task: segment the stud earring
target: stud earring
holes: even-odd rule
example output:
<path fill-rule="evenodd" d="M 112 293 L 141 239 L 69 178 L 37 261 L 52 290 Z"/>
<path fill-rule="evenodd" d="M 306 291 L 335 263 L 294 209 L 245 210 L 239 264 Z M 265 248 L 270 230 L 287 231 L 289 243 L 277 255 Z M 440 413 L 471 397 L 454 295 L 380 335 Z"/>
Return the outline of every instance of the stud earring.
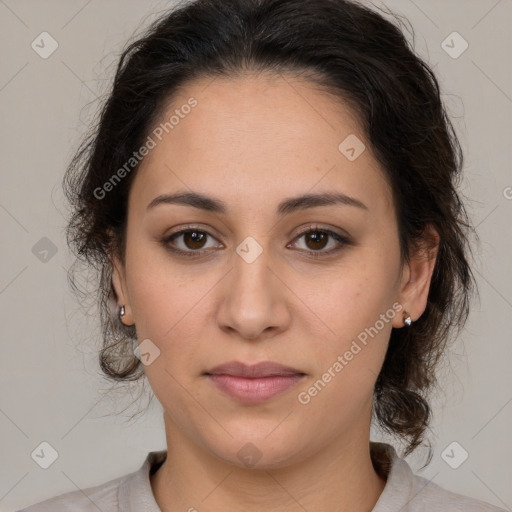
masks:
<path fill-rule="evenodd" d="M 123 305 L 121 305 L 119 311 L 119 319 L 121 320 L 122 318 L 125 314 L 125 306 Z"/>
<path fill-rule="evenodd" d="M 406 311 L 404 311 L 403 314 L 403 318 L 404 324 L 410 327 L 412 323 L 412 320 L 410 314 Z"/>

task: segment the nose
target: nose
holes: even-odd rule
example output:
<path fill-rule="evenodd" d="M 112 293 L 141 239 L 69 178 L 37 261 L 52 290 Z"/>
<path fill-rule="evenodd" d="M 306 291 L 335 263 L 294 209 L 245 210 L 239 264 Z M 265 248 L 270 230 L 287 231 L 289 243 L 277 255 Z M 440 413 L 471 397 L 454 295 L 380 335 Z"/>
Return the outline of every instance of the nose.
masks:
<path fill-rule="evenodd" d="M 217 314 L 217 323 L 221 329 L 231 334 L 236 333 L 245 340 L 257 340 L 271 337 L 287 329 L 291 321 L 290 310 L 288 306 L 289 290 L 283 282 L 283 276 L 279 276 L 279 268 L 272 260 L 269 248 L 262 251 L 252 262 L 250 258 L 245 258 L 243 252 L 234 254 L 233 268 L 225 280 L 220 293 L 222 294 Z"/>

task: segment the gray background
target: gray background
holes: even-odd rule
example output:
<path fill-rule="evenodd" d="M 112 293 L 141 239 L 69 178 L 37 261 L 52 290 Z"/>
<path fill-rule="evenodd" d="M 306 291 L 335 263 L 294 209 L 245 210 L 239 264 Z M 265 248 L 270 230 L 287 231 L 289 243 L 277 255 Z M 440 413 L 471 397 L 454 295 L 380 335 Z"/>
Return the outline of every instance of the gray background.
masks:
<path fill-rule="evenodd" d="M 148 403 L 148 390 L 138 399 L 140 388 L 112 391 L 100 374 L 96 360 L 98 330 L 94 315 L 87 317 L 68 288 L 65 272 L 71 262 L 64 239 L 66 209 L 60 184 L 64 170 L 96 108 L 96 98 L 106 93 L 117 54 L 130 36 L 173 2 L 136 2 L 132 0 L 29 1 L 0 0 L 0 31 L 2 58 L 0 73 L 1 186 L 0 191 L 1 260 L 0 275 L 0 324 L 2 355 L 0 359 L 0 510 L 9 511 L 64 492 L 100 484 L 139 468 L 148 451 L 165 448 L 161 408 L 154 397 L 146 414 L 130 419 L 133 413 Z M 442 387 L 434 398 L 435 418 L 430 436 L 435 449 L 433 461 L 419 473 L 451 490 L 485 500 L 511 511 L 512 503 L 511 473 L 512 445 L 510 434 L 512 411 L 511 359 L 512 275 L 510 267 L 512 239 L 510 235 L 512 184 L 510 159 L 512 99 L 510 63 L 512 0 L 388 0 L 382 4 L 409 18 L 416 32 L 415 49 L 430 62 L 441 82 L 445 100 L 466 152 L 465 177 L 462 190 L 480 237 L 475 271 L 480 287 L 480 302 L 475 302 L 469 322 L 441 369 Z M 30 455 L 45 440 L 58 451 L 58 459 L 47 469 L 40 468 Z M 49 32 L 59 45 L 54 54 L 43 60 L 30 45 L 44 31 Z M 455 30 L 470 44 L 458 58 L 451 57 L 440 45 Z M 417 471 L 426 452 L 421 451 L 409 461 Z M 461 41 L 448 38 L 452 53 L 461 49 Z M 450 468 L 462 460 L 465 450 L 469 457 L 456 469 Z M 443 452 L 454 440 L 459 444 Z"/>

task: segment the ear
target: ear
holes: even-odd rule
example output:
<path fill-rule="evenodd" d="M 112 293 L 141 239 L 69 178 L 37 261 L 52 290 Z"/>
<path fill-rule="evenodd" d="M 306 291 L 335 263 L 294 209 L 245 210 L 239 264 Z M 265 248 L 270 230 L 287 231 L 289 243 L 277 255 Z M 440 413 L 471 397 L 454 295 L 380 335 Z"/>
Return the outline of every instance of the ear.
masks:
<path fill-rule="evenodd" d="M 422 315 L 426 307 L 430 285 L 439 249 L 439 236 L 436 230 L 430 225 L 425 231 L 423 238 L 411 251 L 409 261 L 405 263 L 402 273 L 399 296 L 398 300 L 412 320 L 414 322 Z M 396 315 L 393 320 L 393 327 L 400 328 L 404 326 L 404 318 L 408 315 Z"/>
<path fill-rule="evenodd" d="M 125 266 L 117 254 L 111 254 L 110 259 L 112 267 L 112 282 L 116 295 L 118 303 L 118 310 L 123 304 L 125 308 L 125 313 L 121 319 L 121 322 L 128 327 L 134 325 L 133 316 L 126 284 L 126 279 Z"/>

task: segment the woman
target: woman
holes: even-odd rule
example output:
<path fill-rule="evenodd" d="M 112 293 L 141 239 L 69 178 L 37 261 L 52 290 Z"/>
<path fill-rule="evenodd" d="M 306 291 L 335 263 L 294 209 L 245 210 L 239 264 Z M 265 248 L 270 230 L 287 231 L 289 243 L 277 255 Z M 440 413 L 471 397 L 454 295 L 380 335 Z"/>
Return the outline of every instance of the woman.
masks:
<path fill-rule="evenodd" d="M 460 147 L 441 103 L 437 81 L 426 64 L 411 51 L 400 29 L 376 13 L 346 0 L 196 0 L 171 11 L 124 52 L 97 129 L 71 164 L 64 184 L 74 210 L 67 237 L 79 258 L 100 268 L 99 295 L 105 339 L 99 362 L 106 375 L 117 380 L 147 379 L 164 410 L 167 450 L 150 453 L 139 471 L 95 487 L 59 496 L 24 510 L 180 511 L 404 511 L 437 510 L 492 511 L 498 508 L 448 491 L 417 476 L 389 444 L 370 442 L 371 420 L 406 444 L 406 455 L 421 445 L 431 416 L 427 396 L 435 381 L 435 367 L 452 332 L 463 327 L 474 281 L 468 263 L 468 220 L 455 188 L 462 165 Z"/>

